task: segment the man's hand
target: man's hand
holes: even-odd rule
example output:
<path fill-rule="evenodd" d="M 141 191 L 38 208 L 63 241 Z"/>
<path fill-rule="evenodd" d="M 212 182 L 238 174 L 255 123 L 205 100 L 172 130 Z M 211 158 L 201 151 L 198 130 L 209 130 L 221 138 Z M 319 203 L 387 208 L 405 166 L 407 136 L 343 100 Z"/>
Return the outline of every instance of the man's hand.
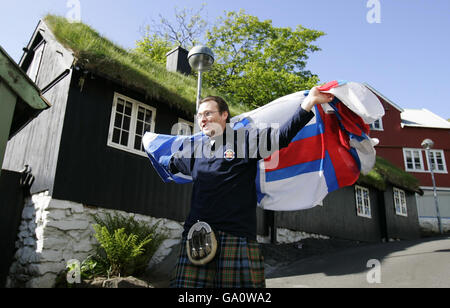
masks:
<path fill-rule="evenodd" d="M 326 93 L 323 93 L 318 90 L 318 87 L 314 87 L 310 92 L 308 96 L 305 100 L 302 105 L 302 108 L 306 111 L 310 112 L 315 105 L 329 103 L 333 101 L 334 99 L 334 95 Z"/>

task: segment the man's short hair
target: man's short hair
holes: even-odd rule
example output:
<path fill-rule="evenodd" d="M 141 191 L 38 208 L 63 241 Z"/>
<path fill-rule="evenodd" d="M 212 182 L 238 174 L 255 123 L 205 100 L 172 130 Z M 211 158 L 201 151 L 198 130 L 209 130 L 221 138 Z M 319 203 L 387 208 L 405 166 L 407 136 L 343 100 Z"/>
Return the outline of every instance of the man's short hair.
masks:
<path fill-rule="evenodd" d="M 227 123 L 230 123 L 231 116 L 227 102 L 222 98 L 217 96 L 209 96 L 200 101 L 199 106 L 204 103 L 212 101 L 216 102 L 218 106 L 220 114 L 223 114 L 223 112 L 227 112 L 228 114 Z"/>

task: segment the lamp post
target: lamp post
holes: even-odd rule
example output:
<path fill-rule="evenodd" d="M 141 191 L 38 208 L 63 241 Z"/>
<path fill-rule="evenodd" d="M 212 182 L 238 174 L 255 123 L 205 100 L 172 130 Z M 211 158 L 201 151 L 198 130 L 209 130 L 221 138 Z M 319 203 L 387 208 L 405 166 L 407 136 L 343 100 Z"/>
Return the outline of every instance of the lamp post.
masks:
<path fill-rule="evenodd" d="M 430 139 L 427 139 L 422 142 L 421 146 L 427 151 L 428 161 L 428 166 L 429 166 L 432 178 L 433 185 L 434 197 L 437 215 L 439 230 L 440 234 L 443 234 L 443 232 L 440 214 L 438 200 L 436 186 L 433 167 L 431 159 L 431 153 L 430 149 L 434 146 L 434 142 Z"/>
<path fill-rule="evenodd" d="M 211 49 L 205 46 L 194 46 L 190 51 L 188 55 L 188 60 L 190 65 L 193 70 L 198 71 L 198 84 L 197 95 L 196 112 L 198 112 L 200 100 L 201 100 L 202 84 L 202 73 L 210 70 L 215 61 L 213 51 L 212 53 Z"/>

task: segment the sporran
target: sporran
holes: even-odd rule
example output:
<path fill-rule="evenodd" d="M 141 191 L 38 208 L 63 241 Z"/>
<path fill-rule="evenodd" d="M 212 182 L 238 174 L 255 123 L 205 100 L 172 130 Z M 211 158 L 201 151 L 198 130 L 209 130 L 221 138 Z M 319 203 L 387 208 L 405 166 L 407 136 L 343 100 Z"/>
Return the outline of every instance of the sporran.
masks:
<path fill-rule="evenodd" d="M 187 252 L 189 260 L 195 265 L 205 265 L 212 261 L 216 254 L 217 250 L 217 242 L 215 234 L 211 227 L 205 222 L 200 222 L 200 221 L 192 226 L 188 234 L 186 244 L 187 248 Z"/>

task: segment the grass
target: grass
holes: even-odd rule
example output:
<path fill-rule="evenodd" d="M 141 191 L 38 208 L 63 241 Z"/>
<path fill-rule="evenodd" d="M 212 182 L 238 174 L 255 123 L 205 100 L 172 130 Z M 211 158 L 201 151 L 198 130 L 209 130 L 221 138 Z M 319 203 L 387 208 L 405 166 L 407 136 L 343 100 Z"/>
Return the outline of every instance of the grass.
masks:
<path fill-rule="evenodd" d="M 66 18 L 49 14 L 43 19 L 60 43 L 73 51 L 79 65 L 92 72 L 109 77 L 129 87 L 144 91 L 147 97 L 159 100 L 193 115 L 195 111 L 195 102 L 197 94 L 197 80 L 193 77 L 167 71 L 164 65 L 155 63 L 146 57 L 124 49 L 115 44 L 84 23 L 70 23 Z M 248 111 L 244 106 L 229 100 L 230 112 L 234 116 Z M 203 89 L 204 96 L 217 95 L 222 95 L 213 89 Z"/>
<path fill-rule="evenodd" d="M 410 191 L 420 192 L 419 181 L 415 177 L 399 168 L 395 166 L 387 160 L 380 157 L 377 157 L 376 165 L 372 171 L 367 175 L 361 175 L 359 182 L 365 184 L 372 186 L 380 190 L 385 191 L 386 189 L 386 182 L 389 182 L 397 187 L 406 189 Z"/>

